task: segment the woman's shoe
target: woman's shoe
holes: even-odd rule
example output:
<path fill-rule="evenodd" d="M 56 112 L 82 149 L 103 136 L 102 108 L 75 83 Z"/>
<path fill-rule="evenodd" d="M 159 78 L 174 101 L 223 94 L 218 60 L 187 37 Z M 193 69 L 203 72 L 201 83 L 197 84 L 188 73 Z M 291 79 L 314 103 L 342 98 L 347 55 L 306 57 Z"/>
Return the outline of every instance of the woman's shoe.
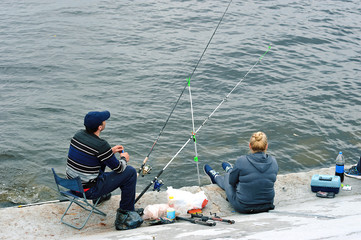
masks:
<path fill-rule="evenodd" d="M 219 174 L 214 170 L 207 164 L 205 165 L 204 166 L 204 172 L 210 177 L 211 183 L 215 184 L 216 183 L 215 181 L 215 177 Z"/>
<path fill-rule="evenodd" d="M 226 171 L 224 172 L 228 172 L 232 170 L 233 168 L 232 164 L 231 164 L 228 162 L 222 162 L 222 168 Z"/>

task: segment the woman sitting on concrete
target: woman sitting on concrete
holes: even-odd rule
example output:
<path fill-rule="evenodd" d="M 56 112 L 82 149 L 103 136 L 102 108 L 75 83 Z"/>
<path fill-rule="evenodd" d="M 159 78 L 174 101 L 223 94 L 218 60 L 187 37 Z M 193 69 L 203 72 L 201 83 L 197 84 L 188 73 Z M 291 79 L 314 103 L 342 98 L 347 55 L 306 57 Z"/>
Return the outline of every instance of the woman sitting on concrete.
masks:
<path fill-rule="evenodd" d="M 236 160 L 234 169 L 230 163 L 226 162 L 222 162 L 222 167 L 226 172 L 224 176 L 220 175 L 207 164 L 204 167 L 204 171 L 210 178 L 212 182 L 217 184 L 226 191 L 227 198 L 236 211 L 243 213 L 252 213 L 265 212 L 274 208 L 273 202 L 275 194 L 274 185 L 278 171 L 278 165 L 274 157 L 267 155 L 266 151 L 268 147 L 267 136 L 262 132 L 256 132 L 250 137 L 249 147 L 251 151 L 251 154 L 242 156 Z"/>

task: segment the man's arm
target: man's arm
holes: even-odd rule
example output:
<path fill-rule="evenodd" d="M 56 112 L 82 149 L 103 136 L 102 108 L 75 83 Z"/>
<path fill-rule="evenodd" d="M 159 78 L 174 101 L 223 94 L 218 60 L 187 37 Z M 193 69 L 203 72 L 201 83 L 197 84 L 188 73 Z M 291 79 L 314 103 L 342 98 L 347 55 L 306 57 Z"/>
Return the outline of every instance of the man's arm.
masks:
<path fill-rule="evenodd" d="M 129 162 L 129 157 L 128 153 L 121 153 L 120 160 L 118 160 L 115 156 L 113 152 L 113 150 L 107 142 L 104 146 L 105 151 L 104 152 L 99 154 L 98 157 L 98 158 L 102 164 L 105 164 L 114 171 L 118 173 L 120 173 L 124 171 L 127 165 L 128 160 Z M 122 149 L 124 148 L 121 145 Z"/>

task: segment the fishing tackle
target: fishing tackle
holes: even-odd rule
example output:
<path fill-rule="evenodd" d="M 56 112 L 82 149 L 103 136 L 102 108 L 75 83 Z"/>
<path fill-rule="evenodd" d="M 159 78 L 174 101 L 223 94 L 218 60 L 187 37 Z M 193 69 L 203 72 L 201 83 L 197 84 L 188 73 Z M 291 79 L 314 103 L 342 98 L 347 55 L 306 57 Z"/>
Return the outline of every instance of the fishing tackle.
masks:
<path fill-rule="evenodd" d="M 213 115 L 230 96 L 233 92 L 253 69 L 263 58 L 268 52 L 271 48 L 271 45 L 269 45 L 267 50 L 265 52 L 256 62 L 247 72 L 244 76 L 233 88 L 211 113 L 203 122 L 198 128 L 183 145 L 171 159 L 163 168 L 158 174 L 145 188 L 138 196 L 135 201 L 135 203 L 139 200 L 150 187 L 160 176 L 164 171 L 172 162 L 191 140 L 193 140 L 194 135 L 198 133 L 200 130 L 208 121 Z"/>
<path fill-rule="evenodd" d="M 150 174 L 150 172 L 152 169 L 153 168 L 149 165 L 144 165 L 146 166 L 141 166 L 143 167 L 139 169 L 139 174 L 140 172 L 142 173 L 142 177 L 143 177 L 148 174 Z"/>
<path fill-rule="evenodd" d="M 143 161 L 142 165 L 141 166 L 138 171 L 138 175 L 142 172 L 144 167 L 148 160 L 153 150 L 164 130 L 169 120 L 172 115 L 182 96 L 189 83 L 199 64 L 202 59 L 212 40 L 224 17 L 228 10 L 230 5 L 232 2 L 232 0 L 230 0 L 227 7 L 224 12 L 216 27 L 203 52 L 192 72 L 189 78 L 188 79 L 187 83 L 184 87 L 175 104 L 172 109 L 163 126 L 158 136 L 154 142 L 148 154 Z M 196 154 L 195 161 L 197 162 L 197 166 L 198 176 L 199 177 L 198 161 L 197 152 Z M 199 180 L 199 185 L 200 183 L 200 178 Z M 194 120 L 193 123 L 194 125 Z M 197 151 L 196 149 L 194 150 Z M 196 148 L 196 144 L 195 147 Z"/>
<path fill-rule="evenodd" d="M 201 185 L 200 180 L 199 168 L 198 157 L 197 146 L 196 139 L 194 131 L 195 131 L 194 122 L 193 108 L 192 97 L 191 91 L 190 78 L 188 78 L 188 87 L 189 91 L 190 105 L 191 111 L 192 129 L 192 133 L 194 145 L 195 153 L 194 162 L 195 160 L 197 167 L 197 171 L 199 187 Z"/>
<path fill-rule="evenodd" d="M 214 217 L 210 216 L 210 217 L 202 215 L 204 214 L 199 214 L 197 213 L 195 214 L 191 214 L 191 217 L 194 218 L 201 218 L 201 220 L 207 222 L 205 221 L 211 220 L 215 221 L 226 222 L 230 224 L 234 224 L 235 222 L 234 220 L 224 219 L 221 218 L 216 215 L 216 213 L 214 213 Z M 212 213 L 209 214 L 212 215 Z"/>
<path fill-rule="evenodd" d="M 154 186 L 153 191 L 158 191 L 158 192 L 162 189 L 160 189 L 164 184 L 162 180 L 160 180 L 156 179 L 154 182 Z"/>
<path fill-rule="evenodd" d="M 187 218 L 176 216 L 176 220 L 183 220 L 188 221 L 192 223 L 197 224 L 208 226 L 215 226 L 216 224 L 216 222 L 208 222 L 200 220 L 198 220 L 191 218 Z"/>

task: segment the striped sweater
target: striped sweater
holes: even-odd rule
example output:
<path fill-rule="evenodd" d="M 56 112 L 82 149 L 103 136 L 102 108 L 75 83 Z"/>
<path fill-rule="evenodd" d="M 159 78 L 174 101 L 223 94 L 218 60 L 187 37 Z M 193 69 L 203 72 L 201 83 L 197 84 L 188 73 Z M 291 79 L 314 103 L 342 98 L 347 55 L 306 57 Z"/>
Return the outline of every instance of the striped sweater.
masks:
<path fill-rule="evenodd" d="M 89 188 L 94 186 L 97 178 L 100 172 L 100 170 L 104 171 L 106 166 L 110 168 L 114 171 L 119 173 L 124 171 L 127 165 L 125 158 L 123 156 L 118 162 L 118 160 L 113 153 L 111 148 L 108 142 L 104 140 L 93 134 L 90 134 L 84 130 L 79 130 L 74 136 L 71 140 L 69 149 L 67 162 L 66 171 L 67 178 L 71 179 L 78 176 L 81 178 L 84 188 Z"/>

